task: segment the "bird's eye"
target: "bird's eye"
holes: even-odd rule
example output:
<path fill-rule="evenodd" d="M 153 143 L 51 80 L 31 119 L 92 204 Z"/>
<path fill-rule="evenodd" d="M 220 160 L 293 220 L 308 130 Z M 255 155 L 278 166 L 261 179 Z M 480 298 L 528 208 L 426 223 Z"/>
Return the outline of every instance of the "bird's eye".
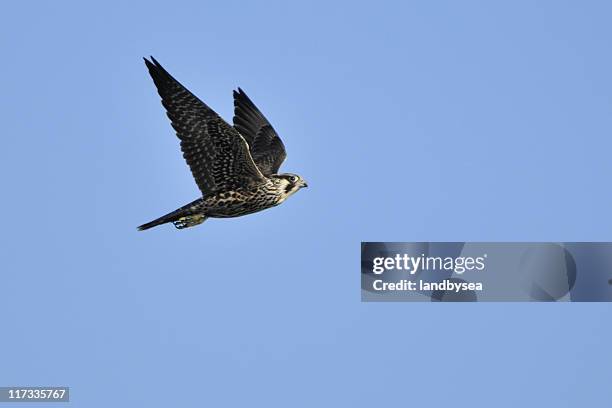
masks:
<path fill-rule="evenodd" d="M 295 176 L 291 176 L 290 179 L 291 182 L 295 182 L 299 179 Z"/>

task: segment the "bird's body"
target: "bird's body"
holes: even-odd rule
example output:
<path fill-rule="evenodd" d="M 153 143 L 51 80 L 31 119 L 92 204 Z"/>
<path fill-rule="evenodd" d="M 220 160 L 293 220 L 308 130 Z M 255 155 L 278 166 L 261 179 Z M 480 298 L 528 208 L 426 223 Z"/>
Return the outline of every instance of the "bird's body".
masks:
<path fill-rule="evenodd" d="M 200 224 L 210 217 L 217 218 L 236 217 L 257 212 L 279 205 L 301 188 L 308 186 L 300 176 L 293 174 L 276 174 L 286 156 L 284 145 L 270 124 L 242 90 L 234 91 L 235 114 L 233 127 L 228 124 L 166 72 L 160 64 L 152 58 L 153 62 L 145 61 L 181 143 L 183 154 L 202 193 L 202 197 L 166 215 L 139 227 L 140 231 L 170 222 L 180 229 Z"/>
<path fill-rule="evenodd" d="M 290 185 L 281 178 L 273 178 L 267 180 L 265 183 L 254 188 L 240 188 L 231 191 L 219 193 L 213 196 L 201 199 L 199 203 L 203 212 L 207 214 L 211 217 L 224 218 L 235 217 L 253 213 L 279 205 L 298 189 L 286 191 L 286 187 Z"/>

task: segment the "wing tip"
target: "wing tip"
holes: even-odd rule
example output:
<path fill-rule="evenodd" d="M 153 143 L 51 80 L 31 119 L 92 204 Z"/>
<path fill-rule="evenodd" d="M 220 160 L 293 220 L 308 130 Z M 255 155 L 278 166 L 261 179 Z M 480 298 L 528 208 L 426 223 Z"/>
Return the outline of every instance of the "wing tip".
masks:
<path fill-rule="evenodd" d="M 158 88 L 163 84 L 169 82 L 176 81 L 156 59 L 151 55 L 149 58 L 143 57 L 146 66 L 150 74 Z"/>
<path fill-rule="evenodd" d="M 237 87 L 237 90 L 233 90 L 234 104 L 236 108 L 239 105 L 250 108 L 253 111 L 257 113 L 258 109 L 246 93 L 241 87 Z"/>
<path fill-rule="evenodd" d="M 233 94 L 234 98 L 242 98 L 247 97 L 245 92 L 243 91 L 241 87 L 237 87 L 237 89 L 233 90 Z"/>
<path fill-rule="evenodd" d="M 149 59 L 147 57 L 143 57 L 143 59 L 147 65 L 157 65 L 158 63 L 152 55 L 151 56 L 150 54 Z"/>
<path fill-rule="evenodd" d="M 143 61 L 144 60 L 147 67 L 151 67 L 161 71 L 165 71 L 165 70 L 161 64 L 151 55 L 150 55 L 148 60 L 146 57 L 143 57 Z"/>
<path fill-rule="evenodd" d="M 152 60 L 150 60 L 145 57 L 143 57 L 143 59 L 147 68 L 152 76 L 158 73 L 159 72 L 159 68 L 155 59 L 151 56 L 150 57 L 148 57 Z"/>

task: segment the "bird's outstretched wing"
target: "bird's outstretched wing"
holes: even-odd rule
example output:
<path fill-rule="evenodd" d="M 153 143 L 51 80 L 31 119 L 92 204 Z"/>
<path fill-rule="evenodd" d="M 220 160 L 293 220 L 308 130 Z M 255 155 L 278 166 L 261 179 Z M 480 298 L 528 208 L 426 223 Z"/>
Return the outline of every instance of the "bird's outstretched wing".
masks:
<path fill-rule="evenodd" d="M 238 90 L 233 92 L 235 109 L 233 120 L 234 126 L 246 140 L 249 144 L 251 156 L 261 172 L 265 175 L 276 174 L 286 157 L 286 152 L 282 141 L 269 122 L 244 92 L 239 87 Z"/>
<path fill-rule="evenodd" d="M 264 177 L 255 164 L 250 154 L 248 145 L 239 132 L 223 120 L 220 116 L 183 86 L 166 71 L 152 56 L 152 62 L 145 58 L 145 63 L 162 99 L 162 103 L 165 108 L 179 139 L 184 158 L 189 166 L 197 184 L 203 195 L 232 190 L 241 187 L 265 181 Z"/>

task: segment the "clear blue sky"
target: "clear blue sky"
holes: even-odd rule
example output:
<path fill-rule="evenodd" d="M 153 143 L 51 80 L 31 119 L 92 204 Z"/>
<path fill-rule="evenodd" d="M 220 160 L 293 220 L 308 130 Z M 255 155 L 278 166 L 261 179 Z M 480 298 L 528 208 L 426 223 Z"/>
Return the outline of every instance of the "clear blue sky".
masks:
<path fill-rule="evenodd" d="M 73 407 L 362 407 L 383 406 L 530 407 L 609 407 L 610 401 L 612 325 L 610 304 L 360 304 L 359 241 L 482 240 L 612 240 L 612 160 L 612 32 L 610 3 L 553 1 L 473 2 L 235 2 L 29 2 L 5 3 L 0 19 L 2 135 L 0 170 L 2 184 L 0 385 L 71 385 Z M 282 170 L 301 174 L 311 185 L 275 209 L 233 220 L 211 220 L 199 227 L 177 232 L 171 225 L 140 233 L 135 227 L 196 198 L 198 194 L 142 60 L 150 54 L 227 120 L 232 116 L 231 89 L 242 86 L 283 136 L 289 156 Z"/>

